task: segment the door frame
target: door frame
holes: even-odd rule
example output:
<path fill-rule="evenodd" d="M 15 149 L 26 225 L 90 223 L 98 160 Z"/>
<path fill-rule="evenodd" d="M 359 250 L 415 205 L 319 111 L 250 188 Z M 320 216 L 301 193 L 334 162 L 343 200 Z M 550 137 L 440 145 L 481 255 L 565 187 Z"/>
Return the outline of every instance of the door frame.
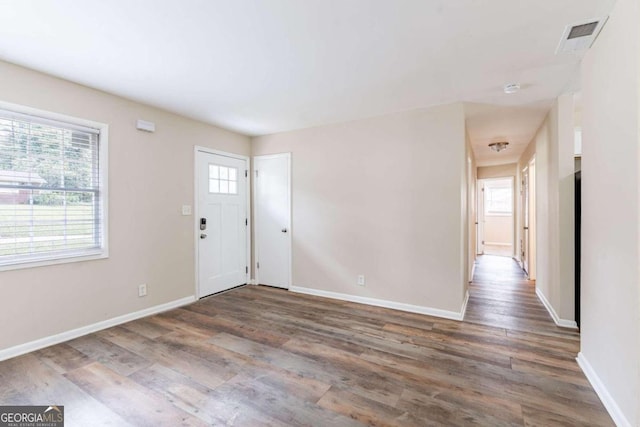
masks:
<path fill-rule="evenodd" d="M 476 179 L 477 186 L 476 191 L 477 195 L 476 204 L 476 255 L 484 255 L 484 183 L 482 179 Z"/>
<path fill-rule="evenodd" d="M 528 264 L 529 270 L 527 273 L 530 280 L 536 280 L 537 274 L 537 237 L 537 189 L 536 182 L 537 176 L 536 159 L 535 154 L 528 163 L 529 179 L 529 254 Z"/>
<path fill-rule="evenodd" d="M 524 188 L 521 189 L 521 202 L 520 211 L 521 225 L 520 229 L 521 245 L 520 252 L 524 251 L 524 223 L 525 215 L 528 215 L 528 221 L 526 257 L 527 264 L 525 269 L 525 258 L 521 256 L 521 267 L 527 276 L 528 280 L 536 280 L 537 242 L 536 236 L 537 218 L 536 198 L 537 194 L 536 185 L 536 159 L 535 155 L 524 165 L 521 174 L 524 183 L 524 174 L 527 173 L 527 189 L 526 196 L 528 199 L 528 212 L 525 212 L 524 200 L 525 196 Z"/>
<path fill-rule="evenodd" d="M 290 289 L 293 285 L 292 275 L 293 261 L 293 250 L 292 241 L 293 227 L 292 192 L 292 167 L 291 152 L 272 154 L 262 155 L 256 155 L 252 157 L 251 168 L 252 176 L 255 176 L 256 170 L 255 158 L 263 159 L 287 158 L 287 170 L 288 174 L 287 191 L 289 195 L 289 230 L 287 238 L 289 247 L 289 258 L 288 285 L 285 289 Z M 258 213 L 257 203 L 255 208 L 252 212 L 254 221 L 254 245 L 256 265 L 253 265 L 254 269 L 254 280 L 256 285 L 260 284 L 259 277 L 259 269 L 257 266 L 259 242 L 260 237 L 258 223 L 255 219 Z M 255 195 L 256 191 L 257 180 L 253 179 L 252 194 Z"/>
<path fill-rule="evenodd" d="M 485 206 L 486 202 L 485 197 L 486 192 L 485 191 L 486 183 L 492 181 L 510 180 L 511 196 L 512 200 L 511 209 L 511 223 L 510 228 L 512 237 L 511 238 L 512 253 L 510 257 L 513 258 L 517 254 L 516 218 L 517 208 L 516 185 L 515 176 L 505 176 L 503 177 L 495 177 L 478 179 L 478 219 L 479 219 L 477 243 L 478 249 L 482 248 L 482 253 L 478 252 L 478 255 L 484 254 L 484 249 L 485 243 L 484 239 L 485 231 L 484 223 L 486 219 L 485 210 Z"/>
<path fill-rule="evenodd" d="M 246 246 L 247 267 L 252 265 L 251 226 L 252 226 L 251 215 L 251 199 L 250 188 L 251 177 L 248 172 L 250 169 L 250 158 L 247 156 L 195 145 L 194 148 L 193 164 L 194 176 L 194 189 L 193 230 L 195 262 L 195 295 L 197 299 L 203 298 L 200 293 L 199 254 L 199 237 L 200 232 L 199 225 L 199 184 L 198 153 L 201 152 L 208 154 L 219 155 L 245 161 L 245 170 L 247 171 L 246 190 L 247 221 Z M 251 270 L 246 275 L 247 284 L 251 284 Z"/>
<path fill-rule="evenodd" d="M 520 235 L 520 250 L 521 268 L 529 278 L 530 263 L 531 233 L 531 210 L 530 189 L 531 181 L 529 163 L 527 163 L 521 171 L 521 175 L 522 179 L 521 184 L 520 210 L 521 214 Z"/>

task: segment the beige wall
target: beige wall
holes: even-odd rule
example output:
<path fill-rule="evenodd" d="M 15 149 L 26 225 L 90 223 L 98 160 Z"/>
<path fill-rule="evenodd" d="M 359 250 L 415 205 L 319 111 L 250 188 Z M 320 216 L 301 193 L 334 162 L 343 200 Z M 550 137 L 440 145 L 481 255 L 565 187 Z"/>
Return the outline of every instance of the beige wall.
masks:
<path fill-rule="evenodd" d="M 253 155 L 292 152 L 293 256 L 293 282 L 295 286 L 404 303 L 456 312 L 460 311 L 468 275 L 468 257 L 465 253 L 466 192 L 461 191 L 466 187 L 465 127 L 462 105 L 456 104 L 254 138 L 252 144 Z M 357 274 L 366 275 L 366 287 L 356 286 Z"/>
<path fill-rule="evenodd" d="M 575 320 L 575 225 L 575 167 L 574 152 L 575 144 L 574 121 L 574 94 L 566 94 L 557 98 L 558 115 L 557 144 L 554 148 L 557 164 L 553 166 L 557 172 L 557 210 L 558 214 L 557 221 L 557 236 L 552 245 L 558 245 L 558 261 L 557 292 L 551 296 L 551 302 L 557 305 L 556 311 L 561 319 Z"/>
<path fill-rule="evenodd" d="M 506 177 L 517 176 L 517 163 L 511 163 L 509 164 L 492 166 L 482 167 L 477 167 L 477 175 L 478 179 L 485 179 Z"/>
<path fill-rule="evenodd" d="M 640 8 L 637 0 L 619 0 L 594 45 L 584 58 L 582 66 L 583 136 L 582 179 L 582 320 L 581 353 L 591 366 L 619 409 L 621 416 L 632 426 L 640 426 L 640 245 L 639 241 L 640 207 L 639 179 L 640 161 Z M 621 420 L 617 425 L 625 425 Z"/>
<path fill-rule="evenodd" d="M 85 87 L 0 61 L 0 100 L 109 124 L 109 237 L 110 255 L 109 259 L 1 272 L 0 324 L 4 326 L 0 335 L 0 350 L 20 344 L 185 297 L 194 295 L 194 249 L 193 216 L 181 216 L 181 204 L 193 204 L 193 145 L 200 145 L 246 155 L 250 153 L 250 138 Z M 156 132 L 152 134 L 136 131 L 135 126 L 137 118 L 156 122 Z M 148 297 L 137 297 L 137 284 L 148 283 Z"/>
<path fill-rule="evenodd" d="M 535 203 L 536 289 L 543 294 L 562 323 L 569 326 L 575 319 L 574 244 L 574 207 L 573 166 L 566 167 L 573 164 L 573 94 L 561 95 L 555 102 L 538 131 L 518 162 L 518 181 L 521 181 L 521 172 L 535 154 L 536 163 L 535 184 L 536 192 Z M 518 228 L 517 240 L 520 251 L 521 231 Z M 518 223 L 522 224 L 522 210 L 520 205 Z"/>

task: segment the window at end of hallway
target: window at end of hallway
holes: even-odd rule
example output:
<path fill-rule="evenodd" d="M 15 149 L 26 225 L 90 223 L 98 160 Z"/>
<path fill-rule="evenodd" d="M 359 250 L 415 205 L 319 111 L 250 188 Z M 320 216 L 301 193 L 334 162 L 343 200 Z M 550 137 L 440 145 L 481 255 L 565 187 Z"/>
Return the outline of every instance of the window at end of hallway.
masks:
<path fill-rule="evenodd" d="M 510 183 L 507 185 L 501 184 L 491 185 L 487 184 L 485 187 L 485 215 L 511 215 L 513 211 L 512 191 Z"/>

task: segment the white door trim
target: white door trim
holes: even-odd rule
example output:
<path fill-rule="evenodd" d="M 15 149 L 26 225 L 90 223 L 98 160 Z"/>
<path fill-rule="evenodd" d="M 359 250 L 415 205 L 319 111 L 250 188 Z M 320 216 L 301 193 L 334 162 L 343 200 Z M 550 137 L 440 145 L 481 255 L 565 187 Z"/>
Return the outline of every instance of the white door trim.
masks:
<path fill-rule="evenodd" d="M 511 182 L 511 194 L 512 202 L 511 223 L 510 227 L 512 236 L 511 242 L 512 250 L 513 251 L 511 257 L 513 258 L 516 253 L 516 222 L 517 202 L 515 182 L 515 176 L 505 176 L 501 177 L 483 178 L 478 180 L 479 195 L 478 203 L 479 201 L 478 209 L 480 216 L 479 224 L 481 227 L 481 231 L 482 239 L 484 239 L 485 233 L 484 223 L 486 219 L 485 211 L 486 207 L 485 208 L 486 201 L 485 196 L 486 192 L 484 191 L 487 182 L 495 181 L 510 180 Z M 482 254 L 484 254 L 484 243 L 478 238 L 477 246 L 479 251 L 480 245 L 482 248 Z M 496 242 L 487 242 L 487 244 L 496 244 Z M 482 208 L 480 213 L 480 207 Z"/>
<path fill-rule="evenodd" d="M 476 234 L 476 255 L 483 255 L 484 253 L 484 187 L 484 181 L 481 179 L 477 179 L 477 186 L 476 190 L 477 194 L 476 205 L 476 217 L 477 221 Z"/>
<path fill-rule="evenodd" d="M 529 177 L 529 225 L 529 262 L 528 260 L 529 268 L 529 280 L 536 280 L 537 252 L 537 241 L 536 237 L 537 231 L 537 192 L 536 177 L 537 175 L 536 160 L 535 154 L 531 159 L 528 165 Z"/>
<path fill-rule="evenodd" d="M 519 252 L 520 252 L 521 267 L 527 276 L 529 276 L 530 250 L 531 229 L 530 224 L 531 220 L 529 207 L 531 202 L 529 197 L 530 187 L 529 165 L 526 163 L 521 172 L 521 183 L 520 212 L 519 216 L 521 221 L 520 222 L 519 232 L 520 242 Z M 525 225 L 525 217 L 528 219 Z M 527 230 L 524 229 L 526 225 Z"/>
<path fill-rule="evenodd" d="M 194 178 L 194 194 L 193 198 L 194 202 L 193 217 L 194 215 L 193 226 L 194 248 L 195 262 L 195 287 L 194 291 L 197 299 L 201 298 L 199 279 L 199 242 L 198 237 L 200 233 L 198 212 L 199 214 L 199 182 L 197 157 L 199 152 L 229 157 L 245 161 L 245 170 L 250 171 L 250 158 L 247 156 L 195 145 L 194 148 L 193 164 Z M 248 221 L 246 237 L 247 265 L 252 266 L 251 249 L 251 229 L 252 221 Z M 246 189 L 247 219 L 249 219 L 252 211 L 251 206 L 250 183 L 252 178 L 247 171 Z M 246 284 L 250 283 L 251 270 L 246 274 Z"/>
<path fill-rule="evenodd" d="M 290 221 L 289 228 L 289 232 L 287 237 L 289 246 L 289 268 L 288 275 L 289 283 L 287 289 L 290 289 L 293 283 L 292 277 L 293 255 L 292 236 L 293 232 L 292 191 L 292 170 L 291 153 L 287 152 L 283 153 L 264 155 L 259 155 L 253 156 L 253 159 L 259 158 L 262 159 L 285 158 L 287 159 L 288 175 L 287 191 L 289 195 L 289 215 Z M 257 221 L 254 220 L 254 244 L 257 252 L 259 235 L 259 229 L 257 225 Z M 254 283 L 259 285 L 259 268 L 254 264 Z M 255 161 L 252 161 L 252 177 L 255 176 Z M 252 189 L 254 194 L 256 194 L 256 180 L 253 180 Z M 255 210 L 251 212 L 255 215 Z M 256 259 L 258 258 L 256 253 Z"/>

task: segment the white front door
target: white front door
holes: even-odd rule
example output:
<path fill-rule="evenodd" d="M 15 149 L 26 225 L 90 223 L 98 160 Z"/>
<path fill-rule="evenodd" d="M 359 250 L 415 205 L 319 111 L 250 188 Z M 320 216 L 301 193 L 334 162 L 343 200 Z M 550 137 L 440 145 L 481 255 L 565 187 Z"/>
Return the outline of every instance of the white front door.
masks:
<path fill-rule="evenodd" d="M 247 179 L 248 159 L 216 154 L 198 150 L 196 154 L 196 189 L 197 193 L 196 236 L 198 247 L 198 296 L 202 297 L 248 283 L 248 256 L 247 231 L 248 227 L 247 192 Z"/>
<path fill-rule="evenodd" d="M 291 284 L 291 216 L 290 153 L 273 155 L 257 156 L 253 160 L 254 174 L 255 241 L 256 277 L 258 284 L 289 288 Z"/>

